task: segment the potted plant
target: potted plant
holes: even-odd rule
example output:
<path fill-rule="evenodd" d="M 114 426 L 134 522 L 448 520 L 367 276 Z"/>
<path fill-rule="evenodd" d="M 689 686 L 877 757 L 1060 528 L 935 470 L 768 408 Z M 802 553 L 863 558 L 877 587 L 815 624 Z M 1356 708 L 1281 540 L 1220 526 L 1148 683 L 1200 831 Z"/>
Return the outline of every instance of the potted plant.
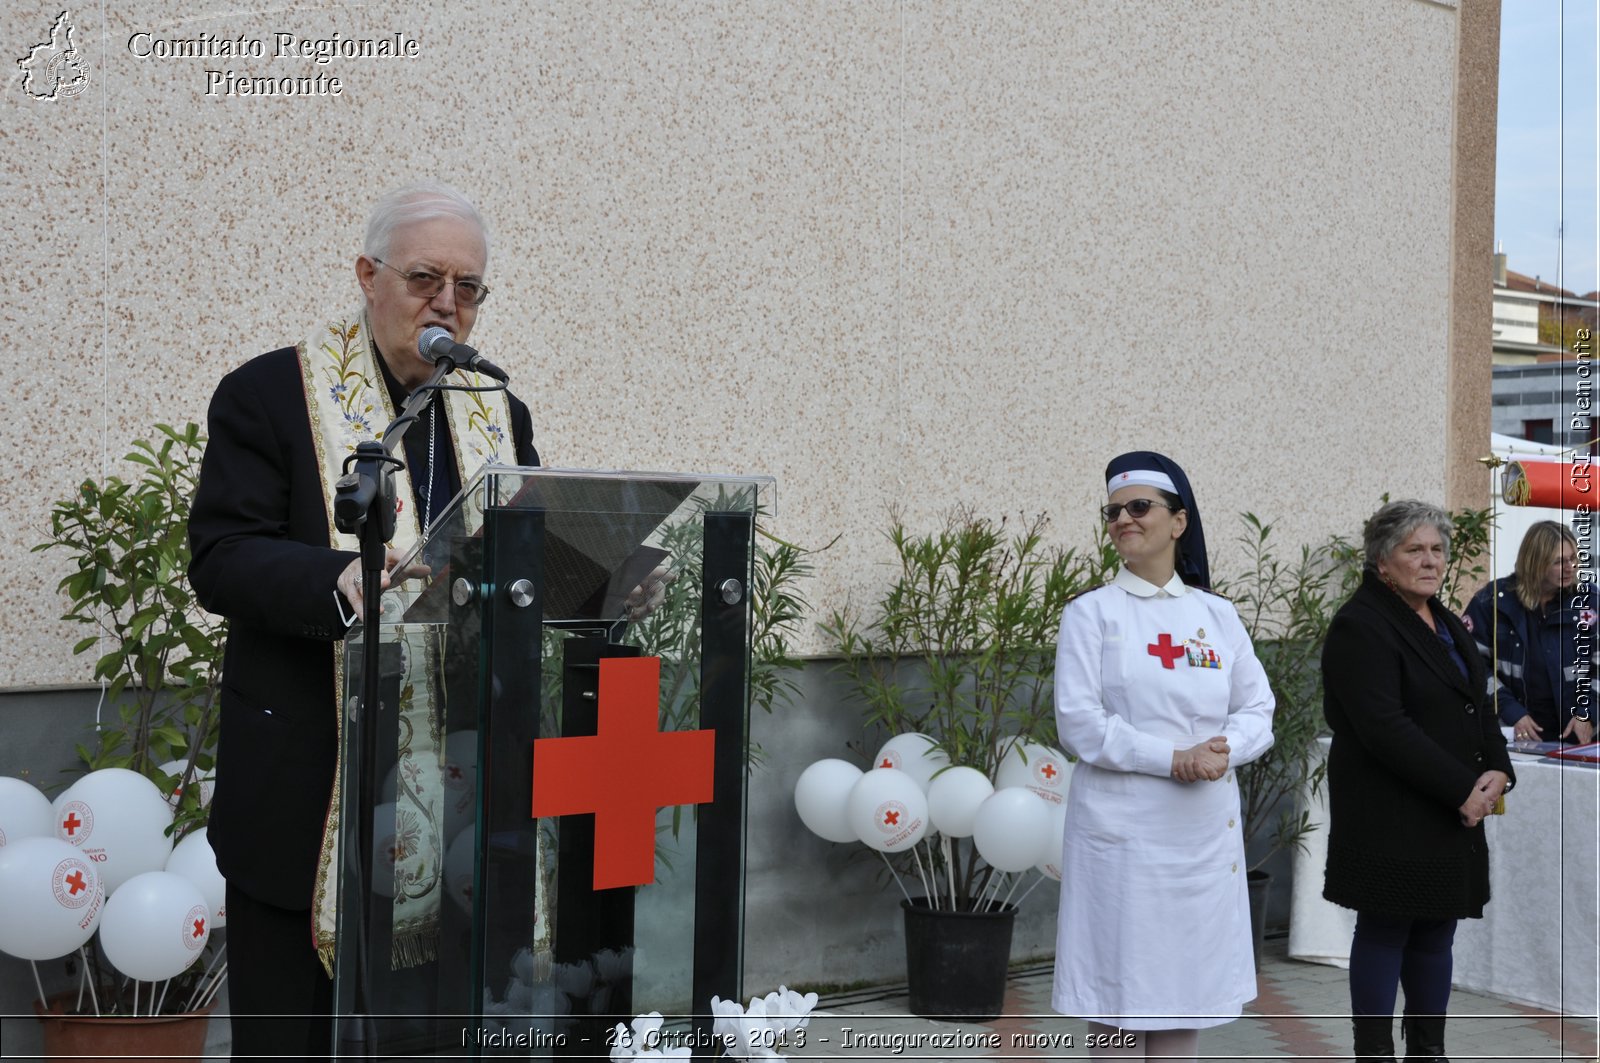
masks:
<path fill-rule="evenodd" d="M 838 667 L 863 703 L 865 728 L 895 736 L 922 735 L 927 769 L 978 781 L 995 778 L 1006 758 L 1057 745 L 1052 694 L 1056 639 L 1062 609 L 1071 596 L 1106 579 L 1116 560 L 1105 544 L 1089 554 L 1045 545 L 1046 517 L 993 521 L 963 509 L 948 516 L 940 530 L 914 535 L 896 516 L 887 532 L 899 566 L 893 580 L 866 614 L 848 607 L 834 612 L 823 625 L 840 658 Z M 913 1010 L 922 1015 L 976 1018 L 999 1013 L 1015 908 L 997 898 L 1001 872 L 1019 872 L 1027 857 L 1001 856 L 992 844 L 985 860 L 983 831 L 971 830 L 944 829 L 938 846 L 928 845 L 927 869 L 910 849 L 926 896 L 906 901 L 908 968 Z M 930 818 L 937 824 L 940 776 L 929 781 Z M 1050 813 L 1019 806 L 1029 817 Z M 962 984 L 935 982 L 941 974 Z M 1054 827 L 1049 822 L 1039 833 L 1046 838 Z"/>
<path fill-rule="evenodd" d="M 90 630 L 73 646 L 74 654 L 98 653 L 93 671 L 110 712 L 97 721 L 94 736 L 77 747 L 86 773 L 119 768 L 147 778 L 171 804 L 170 842 L 195 833 L 204 827 L 216 736 L 217 694 L 225 635 L 224 622 L 199 610 L 187 581 L 187 521 L 205 439 L 193 423 L 179 429 L 157 424 L 155 441 L 139 439 L 124 459 L 137 468 L 134 475 L 85 480 L 73 495 L 52 507 L 48 537 L 35 551 L 66 550 L 72 567 L 58 586 L 70 604 L 63 618 Z M 105 1038 L 124 1053 L 136 1037 L 142 1050 L 167 1055 L 141 1038 L 174 1032 L 184 1044 L 169 1054 L 197 1056 L 204 1045 L 205 1021 L 222 972 L 212 966 L 217 947 L 213 941 L 158 994 L 151 983 L 136 1004 L 141 975 L 119 975 L 102 931 L 67 961 L 70 973 L 81 956 L 80 990 L 38 1002 L 49 1054 L 97 1053 L 82 1037 Z M 210 859 L 202 838 L 187 847 Z M 86 1034 L 80 1018 L 94 1028 Z"/>

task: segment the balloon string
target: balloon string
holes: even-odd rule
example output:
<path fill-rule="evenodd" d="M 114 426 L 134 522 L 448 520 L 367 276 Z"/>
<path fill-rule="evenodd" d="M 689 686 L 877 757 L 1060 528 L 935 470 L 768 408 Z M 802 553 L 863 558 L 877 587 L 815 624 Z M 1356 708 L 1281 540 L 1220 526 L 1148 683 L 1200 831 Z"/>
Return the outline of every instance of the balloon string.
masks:
<path fill-rule="evenodd" d="M 931 910 L 937 910 L 938 906 L 936 894 L 930 887 L 927 876 L 924 871 L 920 856 L 914 843 L 911 850 L 916 868 Z"/>
<path fill-rule="evenodd" d="M 139 1007 L 139 983 L 136 978 L 133 982 L 133 994 L 132 1013 L 134 1017 L 138 1017 Z"/>
<path fill-rule="evenodd" d="M 171 984 L 170 977 L 162 986 L 161 993 L 150 1013 L 152 1017 L 158 1014 L 164 1004 L 165 997 Z M 152 995 L 154 995 L 154 987 L 152 987 Z"/>
<path fill-rule="evenodd" d="M 219 970 L 215 979 L 209 991 L 200 1002 L 198 1007 L 203 1008 L 209 1005 L 215 997 L 225 979 L 227 971 L 227 964 L 225 963 Z"/>
<path fill-rule="evenodd" d="M 952 911 L 957 907 L 953 857 L 952 852 L 952 845 L 950 836 L 941 834 L 942 848 L 946 864 L 949 887 L 950 904 Z"/>
<path fill-rule="evenodd" d="M 1017 900 L 1017 905 L 1020 906 L 1029 894 L 1041 884 L 1048 877 L 1042 874 Z"/>
<path fill-rule="evenodd" d="M 1025 877 L 1025 875 L 1019 875 L 1013 883 L 1005 898 L 1001 903 L 1001 909 L 1010 904 L 1012 894 L 1014 894 L 1017 888 Z M 1037 885 L 1036 881 L 1033 885 Z"/>
<path fill-rule="evenodd" d="M 226 952 L 226 944 L 223 944 L 215 953 L 205 971 L 197 981 L 195 988 L 184 1007 L 186 1013 L 194 1010 L 196 1002 L 207 987 L 208 981 L 213 971 Z"/>
<path fill-rule="evenodd" d="M 914 904 L 900 877 L 888 860 L 886 854 L 882 850 L 878 850 L 882 858 L 894 877 L 908 903 Z"/>
<path fill-rule="evenodd" d="M 79 952 L 83 966 L 84 978 L 87 985 L 94 1008 L 96 1017 L 102 1017 L 101 1011 L 93 978 L 90 973 L 90 967 L 88 958 L 84 948 L 80 945 Z M 79 1006 L 81 1010 L 81 988 L 80 990 Z"/>
<path fill-rule="evenodd" d="M 35 961 L 30 960 L 29 963 L 32 970 L 35 983 L 39 993 L 39 998 L 42 1005 L 47 1004 L 45 993 L 40 980 Z"/>

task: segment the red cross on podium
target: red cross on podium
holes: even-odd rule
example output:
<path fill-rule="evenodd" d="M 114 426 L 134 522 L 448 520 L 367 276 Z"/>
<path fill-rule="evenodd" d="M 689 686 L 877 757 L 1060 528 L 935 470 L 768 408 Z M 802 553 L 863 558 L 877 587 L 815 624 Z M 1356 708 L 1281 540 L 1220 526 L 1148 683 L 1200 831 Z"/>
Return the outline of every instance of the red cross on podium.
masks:
<path fill-rule="evenodd" d="M 662 733 L 659 729 L 660 658 L 602 658 L 599 663 L 598 723 L 596 735 L 535 740 L 533 751 L 532 815 L 536 818 L 591 813 L 595 816 L 595 860 L 593 886 L 595 890 L 653 883 L 657 810 L 664 806 L 706 803 L 713 799 L 714 731 L 706 730 Z"/>
<path fill-rule="evenodd" d="M 1173 645 L 1171 635 L 1167 633 L 1162 633 L 1159 638 L 1158 643 L 1147 645 L 1147 652 L 1151 655 L 1160 658 L 1163 669 L 1174 670 L 1174 661 L 1185 654 L 1183 647 Z"/>

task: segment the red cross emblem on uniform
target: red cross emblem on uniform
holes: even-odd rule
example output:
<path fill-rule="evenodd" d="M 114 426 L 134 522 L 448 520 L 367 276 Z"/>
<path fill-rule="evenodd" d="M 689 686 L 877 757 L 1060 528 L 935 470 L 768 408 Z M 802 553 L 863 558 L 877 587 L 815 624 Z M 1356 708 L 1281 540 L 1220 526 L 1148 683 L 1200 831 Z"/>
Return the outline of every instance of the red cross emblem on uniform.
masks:
<path fill-rule="evenodd" d="M 1185 654 L 1184 648 L 1173 644 L 1171 635 L 1167 633 L 1162 633 L 1157 643 L 1147 644 L 1147 652 L 1152 656 L 1160 658 L 1163 668 L 1169 670 L 1175 669 L 1174 661 Z"/>
<path fill-rule="evenodd" d="M 77 816 L 76 812 L 69 812 L 68 816 L 62 821 L 62 827 L 69 836 L 75 834 L 78 827 L 82 825 L 81 819 Z"/>
<path fill-rule="evenodd" d="M 532 816 L 595 815 L 595 861 L 593 886 L 596 890 L 653 883 L 654 879 L 656 814 L 661 807 L 712 801 L 715 732 L 707 730 L 662 733 L 659 729 L 660 658 L 650 657 L 601 659 L 599 663 L 598 722 L 596 735 L 535 740 L 533 748 Z"/>
<path fill-rule="evenodd" d="M 75 870 L 70 874 L 64 880 L 70 894 L 75 895 L 87 888 L 86 882 L 81 870 Z"/>
<path fill-rule="evenodd" d="M 1585 608 L 1578 613 L 1578 621 L 1581 627 L 1587 628 L 1592 627 L 1597 617 L 1596 611 Z"/>

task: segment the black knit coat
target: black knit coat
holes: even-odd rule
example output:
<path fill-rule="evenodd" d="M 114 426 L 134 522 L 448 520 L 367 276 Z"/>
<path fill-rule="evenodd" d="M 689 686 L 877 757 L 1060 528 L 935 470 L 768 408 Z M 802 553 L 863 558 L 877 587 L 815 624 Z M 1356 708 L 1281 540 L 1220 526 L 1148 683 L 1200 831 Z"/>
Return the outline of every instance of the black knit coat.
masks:
<path fill-rule="evenodd" d="M 1326 719 L 1333 732 L 1327 779 L 1330 826 L 1324 897 L 1347 908 L 1418 918 L 1479 918 L 1489 897 L 1489 859 L 1483 826 L 1463 827 L 1458 810 L 1484 771 L 1498 769 L 1514 779 L 1504 738 L 1487 694 L 1488 673 L 1462 623 L 1435 599 L 1432 603 L 1469 668 L 1464 676 L 1436 634 L 1395 594 L 1370 572 L 1331 623 L 1322 658 Z"/>

